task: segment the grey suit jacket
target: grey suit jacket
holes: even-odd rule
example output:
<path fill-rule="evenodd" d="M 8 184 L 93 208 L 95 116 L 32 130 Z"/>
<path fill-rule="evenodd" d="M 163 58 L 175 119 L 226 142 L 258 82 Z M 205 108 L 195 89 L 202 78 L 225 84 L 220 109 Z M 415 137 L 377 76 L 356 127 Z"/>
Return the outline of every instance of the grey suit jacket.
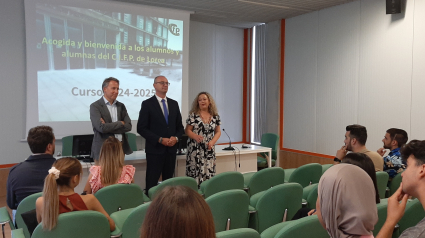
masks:
<path fill-rule="evenodd" d="M 133 152 L 130 147 L 128 141 L 127 137 L 124 133 L 131 130 L 132 126 L 131 121 L 128 115 L 126 108 L 124 104 L 117 101 L 117 114 L 118 122 L 112 122 L 111 116 L 102 96 L 98 101 L 96 101 L 90 105 L 90 119 L 92 123 L 94 135 L 92 146 L 91 157 L 98 161 L 99 158 L 100 150 L 104 141 L 110 136 L 114 136 L 114 134 L 122 134 L 122 144 L 123 150 L 125 154 L 130 154 Z M 101 117 L 106 123 L 101 123 Z M 120 122 L 125 121 L 124 125 Z"/>

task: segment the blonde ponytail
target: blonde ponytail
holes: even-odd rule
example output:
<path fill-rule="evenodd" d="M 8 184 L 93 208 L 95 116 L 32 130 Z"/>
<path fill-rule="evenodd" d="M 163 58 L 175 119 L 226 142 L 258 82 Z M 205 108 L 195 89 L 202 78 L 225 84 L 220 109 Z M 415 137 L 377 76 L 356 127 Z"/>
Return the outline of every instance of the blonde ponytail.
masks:
<path fill-rule="evenodd" d="M 80 175 L 82 172 L 82 167 L 80 162 L 74 158 L 66 157 L 56 160 L 53 165 L 45 179 L 43 191 L 43 207 L 41 216 L 43 229 L 46 230 L 52 230 L 56 225 L 58 221 L 59 211 L 59 197 L 58 186 L 69 186 L 72 177 L 76 175 Z"/>
<path fill-rule="evenodd" d="M 99 164 L 101 168 L 100 174 L 101 184 L 105 186 L 111 185 L 117 183 L 120 178 L 121 174 L 121 170 L 124 166 L 124 159 L 125 155 L 124 155 L 121 143 L 119 140 L 112 136 L 109 136 L 104 142 L 101 148 L 99 159 Z"/>
<path fill-rule="evenodd" d="M 44 230 L 52 230 L 56 226 L 59 214 L 59 201 L 58 188 L 55 176 L 55 174 L 50 174 L 46 176 L 44 184 L 43 193 L 44 200 L 42 218 L 42 225 Z"/>

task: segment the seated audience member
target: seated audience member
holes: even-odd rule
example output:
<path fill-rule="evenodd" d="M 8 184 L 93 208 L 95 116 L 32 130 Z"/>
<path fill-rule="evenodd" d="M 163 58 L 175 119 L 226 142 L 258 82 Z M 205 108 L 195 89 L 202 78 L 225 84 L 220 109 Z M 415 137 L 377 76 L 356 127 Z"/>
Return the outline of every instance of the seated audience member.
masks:
<path fill-rule="evenodd" d="M 407 160 L 407 166 L 405 170 L 402 174 L 402 183 L 399 188 L 388 200 L 387 218 L 377 237 L 378 238 L 387 238 L 391 237 L 395 226 L 403 216 L 408 198 L 410 196 L 417 197 L 425 209 L 425 141 L 412 140 L 401 149 L 401 155 L 404 160 Z M 425 217 L 416 226 L 406 229 L 398 238 L 414 238 L 425 237 Z"/>
<path fill-rule="evenodd" d="M 134 182 L 134 178 L 135 168 L 131 165 L 124 165 L 124 154 L 122 148 L 121 142 L 114 137 L 111 136 L 105 140 L 101 148 L 99 159 L 99 166 L 92 166 L 90 169 L 90 174 L 86 184 L 84 190 L 87 194 L 96 193 L 100 189 L 106 186 L 114 184 L 129 184 Z"/>
<path fill-rule="evenodd" d="M 106 216 L 109 222 L 111 231 L 115 230 L 115 223 L 109 216 L 94 195 L 80 195 L 74 192 L 74 188 L 78 185 L 81 177 L 82 169 L 81 163 L 75 158 L 66 157 L 58 160 L 54 163 L 45 179 L 43 192 L 43 196 L 36 200 L 36 207 L 37 221 L 42 223 L 44 230 L 52 230 L 56 226 L 59 214 L 75 211 L 87 210 L 91 210 L 100 212 Z"/>
<path fill-rule="evenodd" d="M 349 151 L 357 153 L 362 153 L 367 155 L 372 161 L 374 163 L 375 171 L 382 171 L 384 162 L 382 157 L 376 152 L 368 150 L 365 145 L 367 138 L 367 131 L 364 126 L 353 124 L 355 125 L 350 125 L 346 127 L 346 130 L 344 143 L 345 145 L 338 150 L 334 159 L 335 163 L 334 164 L 340 163 L 342 159 L 347 153 Z"/>
<path fill-rule="evenodd" d="M 383 148 L 378 149 L 377 153 L 384 156 L 386 152 L 385 150 L 390 150 L 389 154 L 383 158 L 384 160 L 384 171 L 388 173 L 390 180 L 394 177 L 399 173 L 403 172 L 406 167 L 405 163 L 403 161 L 401 156 L 400 149 L 408 141 L 408 137 L 407 132 L 401 129 L 391 128 L 387 130 L 383 140 L 382 139 L 383 144 Z"/>
<path fill-rule="evenodd" d="M 317 213 L 320 222 L 327 231 L 331 238 L 358 237 L 362 238 L 373 237 L 372 232 L 378 220 L 377 209 L 375 201 L 375 189 L 372 180 L 365 171 L 357 166 L 349 164 L 340 164 L 331 167 L 323 174 L 319 182 L 318 189 L 318 197 L 316 205 Z"/>
<path fill-rule="evenodd" d="M 215 230 L 213 217 L 210 208 L 200 194 L 188 187 L 184 186 L 167 186 L 156 196 L 149 207 L 142 226 L 141 233 L 141 238 L 149 238 L 153 237 L 158 238 L 184 238 L 188 237 L 205 238 L 215 238 Z"/>
<path fill-rule="evenodd" d="M 36 126 L 38 127 L 31 128 L 28 133 L 27 141 L 33 155 L 29 156 L 26 160 L 12 167 L 10 170 L 7 182 L 7 204 L 12 210 L 16 210 L 21 201 L 28 196 L 42 191 L 43 189 L 44 179 L 47 175 L 50 168 L 55 161 L 53 155 L 55 151 L 55 137 L 52 128 L 48 126 Z"/>
<path fill-rule="evenodd" d="M 380 203 L 380 199 L 377 185 L 377 181 L 376 174 L 373 162 L 371 160 L 366 154 L 356 153 L 349 153 L 343 158 L 341 163 L 344 164 L 352 164 L 357 166 L 364 170 L 370 177 L 372 179 L 375 190 L 375 200 L 377 204 Z M 293 220 L 301 218 L 306 216 L 315 215 L 316 213 L 316 209 L 302 208 L 294 215 L 294 216 Z"/>

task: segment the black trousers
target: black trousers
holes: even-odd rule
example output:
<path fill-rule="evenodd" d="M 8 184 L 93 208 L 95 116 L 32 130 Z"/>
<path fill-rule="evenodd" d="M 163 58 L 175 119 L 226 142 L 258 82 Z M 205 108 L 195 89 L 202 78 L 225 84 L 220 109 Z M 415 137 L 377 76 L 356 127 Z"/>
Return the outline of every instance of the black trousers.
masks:
<path fill-rule="evenodd" d="M 176 152 L 172 153 L 167 152 L 163 154 L 155 154 L 147 153 L 146 156 L 147 163 L 146 176 L 146 195 L 150 188 L 156 186 L 162 173 L 162 181 L 173 177 L 175 170 L 176 156 Z"/>

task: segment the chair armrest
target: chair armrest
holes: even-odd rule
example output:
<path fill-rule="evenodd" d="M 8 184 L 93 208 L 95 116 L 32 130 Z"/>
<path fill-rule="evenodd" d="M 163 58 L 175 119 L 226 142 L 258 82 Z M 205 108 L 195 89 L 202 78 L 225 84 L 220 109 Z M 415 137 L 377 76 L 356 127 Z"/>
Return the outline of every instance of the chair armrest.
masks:
<path fill-rule="evenodd" d="M 112 238 L 116 238 L 121 237 L 122 233 L 122 232 L 118 226 L 116 226 L 115 230 L 111 232 L 111 233 L 110 237 Z"/>

